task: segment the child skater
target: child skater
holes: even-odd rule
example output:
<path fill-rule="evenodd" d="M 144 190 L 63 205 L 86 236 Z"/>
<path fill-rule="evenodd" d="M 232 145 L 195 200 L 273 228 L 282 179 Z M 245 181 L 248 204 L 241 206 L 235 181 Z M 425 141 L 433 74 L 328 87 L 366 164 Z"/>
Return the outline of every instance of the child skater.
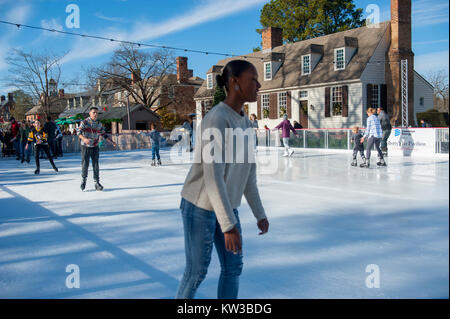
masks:
<path fill-rule="evenodd" d="M 353 155 L 353 160 L 351 164 L 353 166 L 357 166 L 357 155 L 359 151 L 361 156 L 361 157 L 364 163 L 366 159 L 364 155 L 364 147 L 362 143 L 361 144 L 361 139 L 363 136 L 361 132 L 359 131 L 359 127 L 355 125 L 352 129 L 353 134 L 352 138 L 353 144 L 354 142 Z"/>
<path fill-rule="evenodd" d="M 160 133 L 156 128 L 155 124 L 151 122 L 151 131 L 148 133 L 140 133 L 145 135 L 150 136 L 152 147 L 152 161 L 151 166 L 161 165 L 160 152 L 160 143 L 161 137 Z M 155 162 L 155 161 L 155 156 L 157 160 L 157 162 Z"/>
<path fill-rule="evenodd" d="M 34 143 L 35 149 L 35 156 L 36 168 L 35 173 L 36 175 L 40 173 L 40 166 L 39 155 L 41 150 L 43 150 L 47 156 L 54 170 L 58 173 L 58 170 L 53 161 L 52 157 L 50 153 L 50 149 L 47 140 L 47 135 L 44 131 L 41 125 L 40 121 L 36 120 L 34 123 L 34 128 L 30 131 L 28 139 L 28 143 L 25 147 L 25 151 L 27 151 L 31 143 Z"/>

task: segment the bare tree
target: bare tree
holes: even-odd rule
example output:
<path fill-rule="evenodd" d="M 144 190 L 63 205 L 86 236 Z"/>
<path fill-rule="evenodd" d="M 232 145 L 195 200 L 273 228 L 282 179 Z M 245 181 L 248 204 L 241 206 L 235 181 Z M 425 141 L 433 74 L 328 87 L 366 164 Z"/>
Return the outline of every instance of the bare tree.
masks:
<path fill-rule="evenodd" d="M 430 72 L 426 75 L 426 77 L 430 83 L 434 88 L 434 108 L 441 112 L 449 112 L 449 90 L 448 73 L 446 69 L 441 69 L 441 70 Z"/>
<path fill-rule="evenodd" d="M 166 50 L 160 50 L 150 53 L 139 50 L 136 45 L 129 44 L 123 44 L 119 49 L 115 51 L 111 61 L 100 67 L 95 67 L 88 70 L 88 78 L 91 83 L 101 83 L 100 95 L 102 90 L 114 90 L 121 91 L 128 95 L 131 101 L 135 103 L 142 104 L 150 108 L 156 106 L 156 111 L 173 103 L 173 100 L 161 99 L 162 95 L 167 93 L 176 82 L 176 77 L 174 78 L 173 74 L 176 70 L 174 57 L 170 51 Z"/>
<path fill-rule="evenodd" d="M 14 50 L 12 54 L 6 59 L 10 67 L 8 80 L 11 86 L 14 86 L 33 97 L 34 100 L 41 105 L 44 115 L 47 116 L 52 113 L 52 109 L 56 106 L 60 106 L 61 101 L 57 97 L 53 96 L 52 88 L 56 88 L 61 78 L 61 73 L 60 62 L 65 54 L 60 55 L 54 54 L 36 54 L 19 50 Z"/>

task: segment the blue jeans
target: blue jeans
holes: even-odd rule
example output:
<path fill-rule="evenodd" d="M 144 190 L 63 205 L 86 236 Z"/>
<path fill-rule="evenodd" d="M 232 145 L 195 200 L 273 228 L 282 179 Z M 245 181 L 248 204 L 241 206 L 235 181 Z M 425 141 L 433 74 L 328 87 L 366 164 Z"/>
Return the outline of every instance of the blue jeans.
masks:
<path fill-rule="evenodd" d="M 16 155 L 19 159 L 21 156 L 21 141 L 18 139 L 17 139 L 13 141 L 13 146 L 16 153 Z"/>
<path fill-rule="evenodd" d="M 25 151 L 26 144 L 27 146 L 27 141 L 22 141 L 20 147 L 21 145 L 21 158 L 23 159 L 30 160 L 30 156 L 32 149 L 32 145 L 30 144 L 27 151 L 26 149 Z"/>
<path fill-rule="evenodd" d="M 160 155 L 159 150 L 160 152 L 160 146 L 158 145 L 154 145 L 153 143 L 152 148 L 152 160 L 156 159 L 155 158 L 155 155 L 158 160 L 160 159 Z"/>
<path fill-rule="evenodd" d="M 202 209 L 187 201 L 182 199 L 180 207 L 183 220 L 185 239 L 186 267 L 176 295 L 177 299 L 193 299 L 197 289 L 205 277 L 211 260 L 212 248 L 214 244 L 218 255 L 221 267 L 221 272 L 218 285 L 217 296 L 220 299 L 236 299 L 238 295 L 239 283 L 239 277 L 242 271 L 243 263 L 242 253 L 234 254 L 226 250 L 224 237 L 214 212 Z M 238 222 L 236 226 L 241 234 L 241 229 L 238 215 L 238 211 L 234 208 L 234 213 Z"/>

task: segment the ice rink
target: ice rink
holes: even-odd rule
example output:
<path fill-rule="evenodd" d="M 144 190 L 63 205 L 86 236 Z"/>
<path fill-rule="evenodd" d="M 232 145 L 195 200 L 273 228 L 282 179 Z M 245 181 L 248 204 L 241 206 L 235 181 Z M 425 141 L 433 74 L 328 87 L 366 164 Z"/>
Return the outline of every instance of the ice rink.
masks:
<path fill-rule="evenodd" d="M 449 156 L 422 158 L 389 157 L 385 168 L 376 167 L 374 154 L 370 169 L 350 166 L 351 154 L 347 152 L 297 150 L 292 158 L 283 158 L 280 147 L 275 170 L 258 174 L 258 185 L 270 224 L 269 233 L 259 237 L 255 220 L 244 199 L 239 209 L 243 232 L 244 269 L 240 281 L 240 298 L 449 298 Z M 41 175 L 34 176 L 34 162 L 22 164 L 14 159 L 0 159 L 0 298 L 173 298 L 184 269 L 184 246 L 182 222 L 179 210 L 180 192 L 190 164 L 186 161 L 170 162 L 167 149 L 162 152 L 163 167 L 150 167 L 151 150 L 100 153 L 100 177 L 105 191 L 95 191 L 90 169 L 86 192 L 80 190 L 81 160 L 79 154 L 69 154 L 55 161 L 60 171 L 57 175 L 46 160 L 41 160 Z M 198 291 L 196 298 L 215 298 L 220 269 L 215 250 L 208 274 Z M 76 264 L 80 271 L 80 288 L 68 288 L 66 266 Z M 371 279 L 379 274 L 379 287 L 368 288 L 377 281 Z M 265 157 L 259 149 L 258 158 Z"/>

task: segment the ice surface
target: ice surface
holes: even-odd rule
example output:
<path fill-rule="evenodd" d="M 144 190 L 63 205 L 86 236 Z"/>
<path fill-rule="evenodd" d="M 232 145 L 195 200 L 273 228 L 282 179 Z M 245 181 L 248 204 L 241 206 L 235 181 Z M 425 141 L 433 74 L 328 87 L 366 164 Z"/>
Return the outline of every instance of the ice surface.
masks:
<path fill-rule="evenodd" d="M 297 150 L 292 158 L 283 158 L 281 147 L 275 173 L 258 175 L 258 185 L 270 223 L 269 233 L 259 237 L 254 218 L 244 200 L 239 210 L 244 236 L 244 269 L 242 273 L 239 298 L 449 298 L 449 156 L 430 158 L 389 157 L 387 168 L 377 168 L 373 156 L 371 169 L 350 166 L 351 154 L 347 152 Z M 61 172 L 55 174 L 46 160 L 41 163 L 41 175 L 35 177 L 33 164 L 21 164 L 13 159 L 0 159 L 0 298 L 173 298 L 184 269 L 184 245 L 182 224 L 179 211 L 180 191 L 189 168 L 189 163 L 171 162 L 166 150 L 161 151 L 163 167 L 150 167 L 151 150 L 102 153 L 100 159 L 100 178 L 105 189 L 102 193 L 94 190 L 91 170 L 85 193 L 80 190 L 81 161 L 78 154 L 69 154 L 55 161 Z M 215 298 L 220 267 L 214 251 L 208 274 L 197 293 L 197 298 Z M 66 267 L 71 263 L 80 267 L 80 288 L 66 288 Z M 368 288 L 366 266 L 377 264 L 380 271 L 380 288 Z M 258 158 L 264 157 L 260 149 Z"/>

